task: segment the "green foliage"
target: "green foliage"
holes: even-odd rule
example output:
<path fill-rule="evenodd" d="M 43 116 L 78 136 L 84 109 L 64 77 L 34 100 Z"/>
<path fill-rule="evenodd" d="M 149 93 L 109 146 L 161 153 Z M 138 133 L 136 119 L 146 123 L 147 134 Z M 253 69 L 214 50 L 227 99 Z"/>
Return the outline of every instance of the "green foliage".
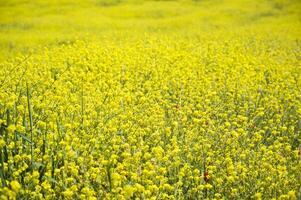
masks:
<path fill-rule="evenodd" d="M 100 4 L 98 5 L 105 6 L 112 6 L 117 5 L 123 2 L 121 1 L 123 0 L 98 0 L 96 1 Z"/>

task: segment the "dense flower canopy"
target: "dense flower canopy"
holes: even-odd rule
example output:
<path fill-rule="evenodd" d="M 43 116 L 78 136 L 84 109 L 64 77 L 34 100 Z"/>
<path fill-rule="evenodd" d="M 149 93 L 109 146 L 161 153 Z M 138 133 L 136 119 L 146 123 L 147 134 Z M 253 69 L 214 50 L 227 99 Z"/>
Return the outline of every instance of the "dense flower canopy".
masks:
<path fill-rule="evenodd" d="M 300 3 L 296 1 L 264 1 L 257 3 L 250 1 L 168 1 L 96 1 L 76 3 L 67 0 L 49 2 L 37 1 L 24 3 L 12 0 L 7 3 L 0 3 L 3 17 L 0 21 L 1 38 L 0 89 L 0 199 L 296 199 L 301 198 L 300 186 L 301 180 L 301 48 Z M 42 9 L 30 11 L 32 7 Z M 15 23 L 11 17 L 15 13 Z"/>

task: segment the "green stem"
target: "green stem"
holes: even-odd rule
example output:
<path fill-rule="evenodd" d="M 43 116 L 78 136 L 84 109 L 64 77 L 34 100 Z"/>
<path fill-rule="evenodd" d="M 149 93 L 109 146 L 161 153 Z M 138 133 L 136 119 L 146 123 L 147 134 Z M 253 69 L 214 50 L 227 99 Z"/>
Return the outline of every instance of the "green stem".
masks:
<path fill-rule="evenodd" d="M 32 111 L 30 98 L 30 94 L 29 90 L 28 83 L 26 83 L 27 91 L 27 97 L 28 109 L 29 113 L 30 129 L 30 138 L 32 139 L 30 139 L 32 143 L 31 144 L 31 169 L 32 169 L 34 161 L 33 146 L 33 124 Z"/>

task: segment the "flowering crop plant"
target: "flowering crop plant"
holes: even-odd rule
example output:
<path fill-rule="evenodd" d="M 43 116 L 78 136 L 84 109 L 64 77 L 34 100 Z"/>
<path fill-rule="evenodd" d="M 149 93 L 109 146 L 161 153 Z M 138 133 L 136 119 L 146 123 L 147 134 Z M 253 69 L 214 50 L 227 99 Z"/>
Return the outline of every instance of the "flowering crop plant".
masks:
<path fill-rule="evenodd" d="M 68 200 L 125 199 L 178 200 L 191 199 L 270 199 L 301 200 L 301 0 L 295 0 L 58 0 L 0 0 L 0 200 L 26 199 L 64 199 Z"/>

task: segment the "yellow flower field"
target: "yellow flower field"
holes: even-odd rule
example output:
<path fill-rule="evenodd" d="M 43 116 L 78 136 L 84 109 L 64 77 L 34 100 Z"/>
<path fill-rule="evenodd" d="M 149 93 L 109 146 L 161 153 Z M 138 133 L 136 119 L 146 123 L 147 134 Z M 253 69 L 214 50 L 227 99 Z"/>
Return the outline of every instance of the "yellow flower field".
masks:
<path fill-rule="evenodd" d="M 2 0 L 0 6 L 0 199 L 117 199 L 281 199 L 294 200 L 301 199 L 301 2 L 297 0 L 89 0 Z"/>

